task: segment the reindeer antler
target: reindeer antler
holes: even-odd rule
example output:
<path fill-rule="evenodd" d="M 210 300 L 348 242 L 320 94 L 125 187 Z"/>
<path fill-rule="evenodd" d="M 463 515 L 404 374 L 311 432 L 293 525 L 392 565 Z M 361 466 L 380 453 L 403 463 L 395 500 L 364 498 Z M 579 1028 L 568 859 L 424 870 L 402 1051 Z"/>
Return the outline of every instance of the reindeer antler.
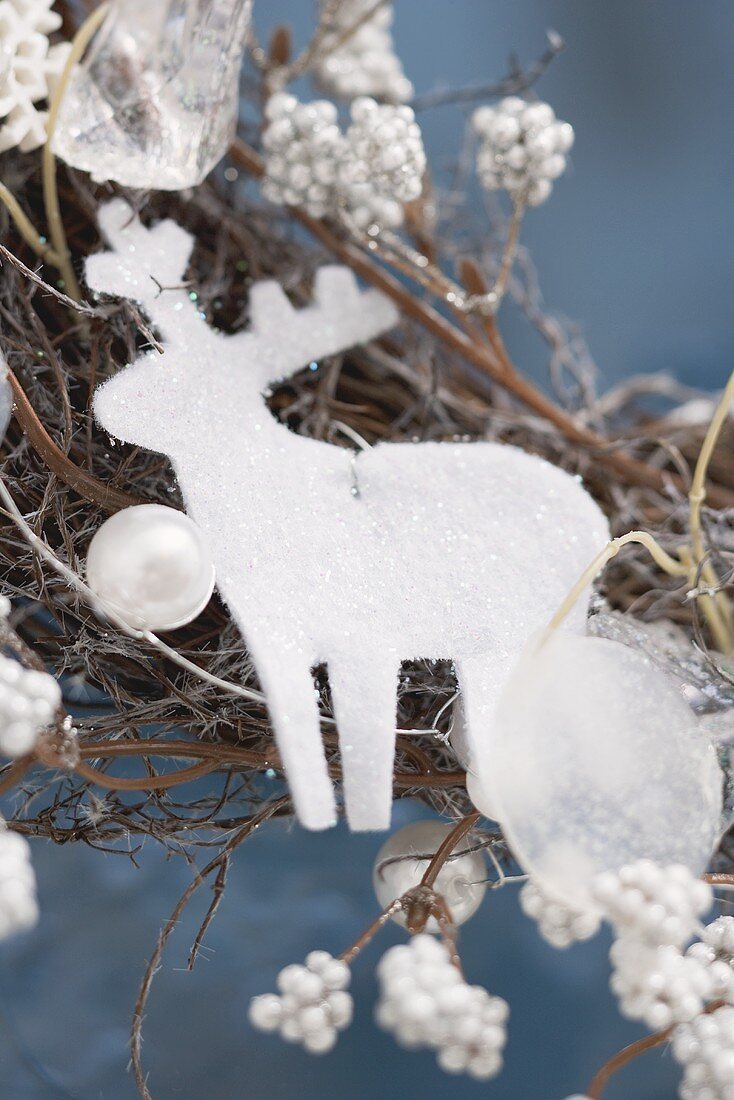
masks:
<path fill-rule="evenodd" d="M 86 279 L 92 289 L 115 296 L 127 298 L 146 304 L 155 300 L 161 292 L 161 287 L 181 287 L 193 246 L 193 238 L 172 220 L 164 220 L 151 229 L 146 228 L 123 199 L 114 199 L 100 208 L 98 217 L 100 230 L 113 250 L 89 256 L 86 263 Z"/>

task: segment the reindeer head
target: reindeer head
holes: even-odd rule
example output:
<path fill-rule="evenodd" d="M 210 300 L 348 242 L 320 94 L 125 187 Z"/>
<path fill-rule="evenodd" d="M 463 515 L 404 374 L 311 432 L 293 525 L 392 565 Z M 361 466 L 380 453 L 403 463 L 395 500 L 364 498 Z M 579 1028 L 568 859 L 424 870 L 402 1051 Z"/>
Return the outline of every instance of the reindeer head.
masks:
<path fill-rule="evenodd" d="M 102 425 L 116 437 L 171 456 L 184 439 L 189 440 L 204 402 L 212 401 L 231 421 L 262 410 L 263 391 L 314 361 L 370 340 L 397 323 L 398 314 L 391 302 L 377 291 L 360 291 L 352 272 L 341 266 L 325 266 L 316 273 L 313 305 L 296 311 L 276 281 L 256 282 L 250 289 L 250 330 L 229 336 L 216 332 L 202 319 L 183 282 L 193 243 L 191 235 L 171 221 L 164 221 L 147 230 L 121 200 L 114 200 L 100 210 L 100 228 L 113 249 L 87 259 L 87 280 L 92 289 L 138 302 L 153 322 L 164 351 L 150 350 L 101 387 L 95 398 L 95 412 Z"/>

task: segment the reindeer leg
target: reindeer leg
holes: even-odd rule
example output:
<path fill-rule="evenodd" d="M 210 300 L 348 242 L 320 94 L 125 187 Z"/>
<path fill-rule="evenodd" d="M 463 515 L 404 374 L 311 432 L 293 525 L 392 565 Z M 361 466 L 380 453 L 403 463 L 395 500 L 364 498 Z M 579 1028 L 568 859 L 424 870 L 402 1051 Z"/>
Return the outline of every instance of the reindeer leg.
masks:
<path fill-rule="evenodd" d="M 261 650 L 255 654 L 255 663 L 275 732 L 276 741 L 300 823 L 309 830 L 321 830 L 333 826 L 338 818 L 332 782 L 329 778 L 320 730 L 320 723 L 314 682 L 309 663 L 295 660 L 292 652 L 265 653 Z"/>
<path fill-rule="evenodd" d="M 352 660 L 347 656 L 327 662 L 334 712 L 338 729 L 346 810 L 349 827 L 355 831 L 378 830 L 389 828 L 391 816 L 398 678 L 400 669 L 400 660 L 384 654 L 357 654 Z"/>
<path fill-rule="evenodd" d="M 459 703 L 464 724 L 464 741 L 469 753 L 468 769 L 475 772 L 481 768 L 483 756 L 493 734 L 494 713 L 498 700 L 514 662 L 512 657 L 504 661 L 483 656 L 455 660 L 454 664 L 461 693 Z"/>

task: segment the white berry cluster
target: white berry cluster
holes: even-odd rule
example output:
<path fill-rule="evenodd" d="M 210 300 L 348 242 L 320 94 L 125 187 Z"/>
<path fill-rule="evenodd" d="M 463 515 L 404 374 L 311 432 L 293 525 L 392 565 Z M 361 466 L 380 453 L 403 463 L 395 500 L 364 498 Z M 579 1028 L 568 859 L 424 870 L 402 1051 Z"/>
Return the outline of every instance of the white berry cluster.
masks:
<path fill-rule="evenodd" d="M 43 672 L 24 668 L 15 660 L 0 654 L 0 753 L 12 757 L 24 755 L 33 749 L 41 729 L 50 724 L 61 701 L 61 693 L 57 682 L 49 675 Z"/>
<path fill-rule="evenodd" d="M 367 95 L 391 103 L 405 103 L 413 97 L 413 86 L 404 73 L 400 59 L 395 52 L 391 31 L 394 13 L 392 4 L 384 4 L 339 46 L 325 54 L 318 67 L 317 74 L 320 86 L 335 97 L 348 100 Z M 374 8 L 374 0 L 342 0 L 336 15 L 334 31 L 337 35 L 356 24 L 369 8 Z M 330 0 L 322 0 L 323 8 Z"/>
<path fill-rule="evenodd" d="M 417 199 L 421 193 L 426 160 L 420 128 L 415 121 L 412 109 L 406 106 L 379 105 L 374 99 L 363 97 L 354 101 L 351 107 L 352 122 L 346 133 L 346 150 L 339 169 L 340 190 L 350 210 L 351 216 L 361 230 L 373 224 L 393 229 L 403 222 L 403 204 Z"/>
<path fill-rule="evenodd" d="M 680 1100 L 734 1100 L 734 1008 L 725 1004 L 709 1014 L 700 1016 L 691 1022 L 676 1028 L 672 1040 L 672 1052 L 677 1061 L 684 1066 L 684 1075 L 679 1090 Z"/>
<path fill-rule="evenodd" d="M 552 182 L 562 174 L 566 167 L 566 154 L 573 145 L 574 133 L 571 124 L 557 120 L 549 104 L 541 102 L 529 103 L 519 97 L 511 96 L 502 100 L 495 106 L 481 106 L 475 111 L 472 120 L 474 129 L 481 139 L 477 156 L 477 174 L 485 190 L 506 190 L 514 197 L 524 193 L 527 203 L 532 206 L 541 205 L 552 192 Z"/>
<path fill-rule="evenodd" d="M 48 98 L 53 91 L 67 58 L 70 45 L 66 43 L 50 46 L 48 35 L 61 26 L 61 15 L 51 10 L 53 0 L 0 0 L 0 153 L 16 147 L 27 153 L 46 141 L 46 112 L 36 106 Z"/>
<path fill-rule="evenodd" d="M 327 1053 L 334 1047 L 338 1033 L 349 1027 L 353 1012 L 352 996 L 346 991 L 350 981 L 350 972 L 347 964 L 325 951 L 313 951 L 306 958 L 305 965 L 293 964 L 285 967 L 278 975 L 277 984 L 280 994 L 266 994 L 254 997 L 250 1002 L 249 1019 L 254 1027 L 265 1032 L 278 1032 L 287 1041 L 301 1044 L 308 1052 L 315 1054 Z"/>
<path fill-rule="evenodd" d="M 381 992 L 376 1014 L 378 1024 L 393 1035 L 400 1044 L 410 1049 L 424 1047 L 437 1051 L 438 1064 L 448 1073 L 467 1073 L 477 1080 L 486 1080 L 498 1075 L 502 1065 L 502 1051 L 506 1041 L 507 1004 L 502 998 L 492 996 L 482 987 L 468 985 L 452 962 L 448 950 L 428 933 L 414 936 L 408 944 L 390 948 L 382 958 L 377 969 Z"/>
<path fill-rule="evenodd" d="M 712 989 L 712 979 L 704 961 L 681 951 L 697 930 L 701 916 L 710 908 L 713 899 L 711 888 L 680 864 L 662 867 L 648 860 L 642 860 L 613 872 L 597 875 L 592 891 L 595 900 L 613 926 L 617 937 L 610 952 L 613 972 L 610 984 L 620 1003 L 620 1010 L 628 1017 L 642 1020 L 654 1030 L 689 1021 L 701 1013 Z"/>
<path fill-rule="evenodd" d="M 696 959 L 707 967 L 712 986 L 710 994 L 711 998 L 717 1000 L 724 1000 L 734 1003 L 734 916 L 721 916 L 705 927 L 701 933 L 700 939 L 692 944 L 687 951 L 687 955 Z"/>
<path fill-rule="evenodd" d="M 693 875 L 687 867 L 680 865 L 661 866 L 650 860 L 641 860 L 623 867 L 619 871 L 600 874 L 595 879 L 592 890 L 594 898 L 601 906 L 607 919 L 613 924 L 619 934 L 629 934 L 652 946 L 669 944 L 680 948 L 689 941 L 698 927 L 701 918 L 710 908 L 714 900 L 711 886 Z"/>
<path fill-rule="evenodd" d="M 326 99 L 304 104 L 288 93 L 278 93 L 269 99 L 264 110 L 268 123 L 262 138 L 265 154 L 265 175 L 262 186 L 264 196 L 277 205 L 301 206 L 314 217 L 322 217 L 333 210 L 337 168 L 343 150 L 344 138 L 337 124 L 337 109 Z"/>
<path fill-rule="evenodd" d="M 29 846 L 24 838 L 8 830 L 4 822 L 0 822 L 0 940 L 14 932 L 29 928 L 35 924 L 38 918 L 35 877 L 31 863 Z"/>
<path fill-rule="evenodd" d="M 342 208 L 362 230 L 373 224 L 392 229 L 403 223 L 403 203 L 416 199 L 421 191 L 426 161 L 420 132 L 410 108 L 379 105 L 375 100 L 365 97 L 355 100 L 351 108 L 352 123 L 345 134 L 338 128 L 336 109 L 332 103 L 322 100 L 304 104 L 285 92 L 272 96 L 264 109 L 268 123 L 263 135 L 265 158 L 262 191 L 265 197 L 276 204 L 302 207 L 314 218 L 336 213 Z"/>
<path fill-rule="evenodd" d="M 706 967 L 697 960 L 681 953 L 677 947 L 670 945 L 651 946 L 629 935 L 623 935 L 613 943 L 609 954 L 614 970 L 609 984 L 618 999 L 621 1013 L 629 1018 L 642 1020 L 652 1030 L 658 1030 L 676 1023 L 690 1021 L 702 1012 L 709 995 L 711 984 Z"/>
<path fill-rule="evenodd" d="M 599 929 L 601 919 L 598 914 L 592 911 L 581 911 L 570 908 L 546 895 L 534 882 L 528 881 L 521 889 L 519 899 L 523 912 L 537 923 L 538 929 L 542 937 L 553 946 L 560 949 L 566 948 L 575 942 L 584 941 L 593 937 Z"/>

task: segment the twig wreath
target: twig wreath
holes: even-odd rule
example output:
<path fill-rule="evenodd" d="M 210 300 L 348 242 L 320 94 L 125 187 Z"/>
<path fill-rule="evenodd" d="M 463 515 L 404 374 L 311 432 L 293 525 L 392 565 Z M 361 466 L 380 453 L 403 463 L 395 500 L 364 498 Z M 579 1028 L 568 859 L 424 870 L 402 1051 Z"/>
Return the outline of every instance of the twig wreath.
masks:
<path fill-rule="evenodd" d="M 235 850 L 269 818 L 294 816 L 307 828 L 327 828 L 344 812 L 352 829 L 388 829 L 394 798 L 421 798 L 440 818 L 390 835 L 373 869 L 380 915 L 337 959 L 319 949 L 278 975 L 278 991 L 252 1000 L 251 1024 L 325 1054 L 351 1019 L 350 965 L 391 918 L 411 937 L 382 957 L 377 1021 L 406 1047 L 433 1049 L 443 1070 L 489 1080 L 501 1070 L 509 1006 L 464 977 L 457 928 L 475 913 L 486 891 L 522 881 L 521 907 L 559 949 L 612 924 L 612 988 L 624 1013 L 645 1023 L 652 1036 L 610 1059 L 585 1092 L 599 1098 L 609 1077 L 639 1053 L 668 1041 L 684 1070 L 680 1097 L 730 1097 L 734 1088 L 734 917 L 709 915 L 717 892 L 734 886 L 727 830 L 734 618 L 730 602 L 734 468 L 725 446 L 734 378 L 716 404 L 663 378 L 635 379 L 598 398 L 588 352 L 576 333 L 545 312 L 532 263 L 519 241 L 524 214 L 548 201 L 573 143 L 573 132 L 533 90 L 563 45 L 554 35 L 537 63 L 490 86 L 416 96 L 391 42 L 391 5 L 383 0 L 323 0 L 311 41 L 294 57 L 287 28 L 277 28 L 266 48 L 254 38 L 249 0 L 188 1 L 181 37 L 170 35 L 174 5 L 112 0 L 88 13 L 71 0 L 0 3 L 0 204 L 0 407 L 3 600 L 0 610 L 0 784 L 8 817 L 0 837 L 0 936 L 38 920 L 27 837 L 113 848 L 139 834 L 206 859 L 164 926 L 144 975 L 131 1029 L 132 1068 L 141 1097 L 154 1095 L 141 1061 L 141 1029 L 153 978 L 180 913 L 202 885 L 212 898 L 190 956 L 192 966 L 222 898 Z M 418 120 L 438 102 L 466 108 L 478 183 L 490 196 L 477 247 L 432 185 Z M 501 307 L 509 299 L 548 344 L 551 387 L 541 390 L 511 361 L 500 334 Z M 650 393 L 670 399 L 671 412 L 645 420 L 636 399 Z M 303 103 L 289 89 L 306 75 L 330 98 Z M 461 167 L 453 197 L 470 185 Z"/>

